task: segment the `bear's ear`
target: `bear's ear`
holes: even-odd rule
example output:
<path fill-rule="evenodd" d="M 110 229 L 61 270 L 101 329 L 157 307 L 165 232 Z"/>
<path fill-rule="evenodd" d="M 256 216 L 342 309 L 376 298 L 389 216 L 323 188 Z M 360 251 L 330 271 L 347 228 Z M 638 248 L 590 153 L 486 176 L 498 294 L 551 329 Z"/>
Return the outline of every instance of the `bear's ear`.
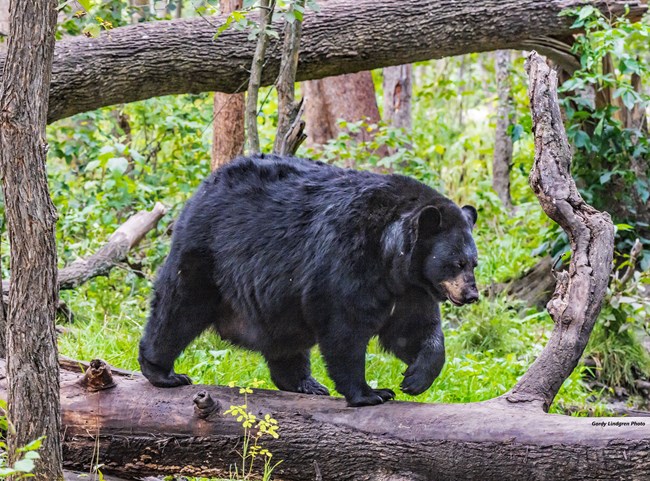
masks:
<path fill-rule="evenodd" d="M 477 221 L 478 215 L 477 211 L 474 207 L 469 205 L 466 205 L 462 207 L 462 209 L 463 213 L 468 221 L 472 229 L 475 225 Z"/>
<path fill-rule="evenodd" d="M 440 210 L 433 206 L 427 206 L 415 213 L 413 225 L 416 243 L 417 240 L 429 237 L 438 232 L 442 224 L 442 215 Z"/>

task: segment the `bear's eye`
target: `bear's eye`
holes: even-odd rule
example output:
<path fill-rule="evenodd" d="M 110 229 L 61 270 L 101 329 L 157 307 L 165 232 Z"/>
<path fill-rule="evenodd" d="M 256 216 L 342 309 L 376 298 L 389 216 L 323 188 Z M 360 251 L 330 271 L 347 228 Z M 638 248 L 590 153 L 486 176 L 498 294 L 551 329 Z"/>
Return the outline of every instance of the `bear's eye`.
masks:
<path fill-rule="evenodd" d="M 456 267 L 460 269 L 463 269 L 465 267 L 465 263 L 461 261 L 459 261 L 456 263 Z"/>

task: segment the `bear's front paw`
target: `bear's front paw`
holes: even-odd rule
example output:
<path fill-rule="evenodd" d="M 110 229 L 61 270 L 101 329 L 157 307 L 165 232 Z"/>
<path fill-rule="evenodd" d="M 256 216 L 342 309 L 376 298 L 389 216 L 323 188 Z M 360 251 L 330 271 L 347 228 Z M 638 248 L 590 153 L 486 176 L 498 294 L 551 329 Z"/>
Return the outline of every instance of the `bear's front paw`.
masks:
<path fill-rule="evenodd" d="M 330 391 L 311 376 L 301 381 L 296 390 L 299 393 L 318 395 L 323 395 L 328 396 Z"/>
<path fill-rule="evenodd" d="M 400 387 L 403 392 L 410 395 L 419 395 L 428 389 L 436 378 L 436 375 L 431 370 L 420 368 L 415 364 L 409 367 L 404 374 L 404 379 L 402 382 Z"/>

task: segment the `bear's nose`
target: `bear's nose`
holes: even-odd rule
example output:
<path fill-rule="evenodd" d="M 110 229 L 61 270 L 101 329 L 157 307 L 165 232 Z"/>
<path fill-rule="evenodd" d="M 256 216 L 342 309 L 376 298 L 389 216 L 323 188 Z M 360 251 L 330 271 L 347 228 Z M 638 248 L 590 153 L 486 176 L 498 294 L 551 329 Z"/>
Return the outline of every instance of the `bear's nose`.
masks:
<path fill-rule="evenodd" d="M 474 288 L 467 291 L 464 296 L 464 303 L 468 304 L 477 302 L 479 298 L 479 294 L 477 289 L 475 288 Z"/>

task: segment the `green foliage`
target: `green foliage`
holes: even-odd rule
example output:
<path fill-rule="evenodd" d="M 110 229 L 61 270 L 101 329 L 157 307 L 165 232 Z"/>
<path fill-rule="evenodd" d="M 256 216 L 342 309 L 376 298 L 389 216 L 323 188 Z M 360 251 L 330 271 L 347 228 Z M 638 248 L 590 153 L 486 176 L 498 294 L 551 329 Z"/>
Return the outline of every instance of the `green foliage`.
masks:
<path fill-rule="evenodd" d="M 5 437 L 5 433 L 14 431 L 14 428 L 7 418 L 7 408 L 6 401 L 0 399 L 0 479 L 5 479 L 11 477 L 14 479 L 24 479 L 33 477 L 32 472 L 35 467 L 35 462 L 41 457 L 38 453 L 44 437 L 41 437 L 16 450 L 18 459 L 10 466 L 8 460 L 8 448 Z"/>
<path fill-rule="evenodd" d="M 617 279 L 612 280 L 599 318 L 586 349 L 587 355 L 596 361 L 597 366 L 595 376 L 600 382 L 611 388 L 624 387 L 632 392 L 636 391 L 635 380 L 641 378 L 650 378 L 650 355 L 640 340 L 640 335 L 650 335 L 650 304 L 642 291 L 644 287 L 650 285 L 650 272 L 635 272 L 632 278 L 625 285 Z"/>
<path fill-rule="evenodd" d="M 230 477 L 231 481 L 246 481 L 254 478 L 253 468 L 256 460 L 263 460 L 262 481 L 269 481 L 275 468 L 283 461 L 273 461 L 273 455 L 262 443 L 262 438 L 269 437 L 275 439 L 279 439 L 279 426 L 277 421 L 268 414 L 259 417 L 248 410 L 248 395 L 253 394 L 253 390 L 247 387 L 239 390 L 240 394 L 244 394 L 244 405 L 232 405 L 224 413 L 235 417 L 242 425 L 244 432 L 242 447 L 240 454 L 241 466 L 232 466 Z M 253 386 L 258 387 L 265 383 L 254 380 Z M 234 383 L 230 383 L 230 387 L 234 387 Z"/>
<path fill-rule="evenodd" d="M 560 91 L 564 93 L 563 104 L 568 123 L 567 133 L 575 149 L 573 170 L 585 199 L 598 208 L 612 212 L 619 222 L 626 222 L 635 228 L 629 232 L 620 232 L 617 248 L 621 251 L 628 250 L 635 237 L 650 231 L 648 223 L 634 219 L 635 203 L 647 203 L 650 198 L 650 183 L 647 175 L 640 175 L 634 164 L 647 165 L 650 148 L 650 140 L 641 120 L 650 103 L 650 95 L 639 86 L 650 81 L 650 68 L 647 60 L 650 56 L 650 22 L 648 17 L 639 22 L 632 22 L 625 16 L 610 19 L 589 4 L 580 8 L 564 12 L 563 14 L 575 17 L 574 28 L 584 30 L 577 37 L 572 51 L 580 58 L 580 68 L 561 86 Z M 650 267 L 650 249 L 642 262 L 646 268 Z M 641 237 L 642 241 L 650 248 L 650 239 Z"/>

